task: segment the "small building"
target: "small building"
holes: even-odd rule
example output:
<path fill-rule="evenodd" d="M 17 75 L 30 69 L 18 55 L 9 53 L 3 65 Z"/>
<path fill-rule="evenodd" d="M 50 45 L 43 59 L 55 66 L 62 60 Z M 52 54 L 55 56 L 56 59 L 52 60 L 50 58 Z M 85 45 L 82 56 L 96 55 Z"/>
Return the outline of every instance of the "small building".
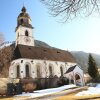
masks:
<path fill-rule="evenodd" d="M 82 86 L 86 85 L 85 84 L 84 81 L 84 77 L 83 70 L 77 65 L 75 65 L 71 67 L 66 71 L 65 75 L 70 81 L 71 82 L 72 82 L 77 85 Z"/>

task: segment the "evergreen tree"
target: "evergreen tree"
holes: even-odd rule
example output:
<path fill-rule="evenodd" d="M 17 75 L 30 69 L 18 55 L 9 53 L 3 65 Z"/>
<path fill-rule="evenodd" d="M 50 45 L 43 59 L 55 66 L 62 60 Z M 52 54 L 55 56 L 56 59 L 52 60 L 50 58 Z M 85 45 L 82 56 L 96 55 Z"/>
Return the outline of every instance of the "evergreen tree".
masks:
<path fill-rule="evenodd" d="M 96 62 L 95 61 L 91 54 L 89 54 L 88 69 L 88 72 L 89 74 L 93 79 L 98 77 L 99 75 L 99 74 Z"/>

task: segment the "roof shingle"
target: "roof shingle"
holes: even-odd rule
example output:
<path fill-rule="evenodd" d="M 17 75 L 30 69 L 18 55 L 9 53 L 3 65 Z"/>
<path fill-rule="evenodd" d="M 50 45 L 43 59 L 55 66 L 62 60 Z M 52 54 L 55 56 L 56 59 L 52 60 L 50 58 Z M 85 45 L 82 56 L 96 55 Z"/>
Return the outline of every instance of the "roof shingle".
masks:
<path fill-rule="evenodd" d="M 74 66 L 70 67 L 66 72 L 65 74 L 70 72 L 74 70 L 76 66 L 75 64 Z"/>
<path fill-rule="evenodd" d="M 15 50 L 14 53 L 14 58 L 13 59 L 23 58 L 36 59 L 46 60 L 59 61 L 68 62 L 72 62 L 76 63 L 75 59 L 74 58 L 70 52 L 58 49 L 53 49 L 41 47 L 37 47 L 33 46 L 35 47 L 32 46 L 18 45 Z"/>

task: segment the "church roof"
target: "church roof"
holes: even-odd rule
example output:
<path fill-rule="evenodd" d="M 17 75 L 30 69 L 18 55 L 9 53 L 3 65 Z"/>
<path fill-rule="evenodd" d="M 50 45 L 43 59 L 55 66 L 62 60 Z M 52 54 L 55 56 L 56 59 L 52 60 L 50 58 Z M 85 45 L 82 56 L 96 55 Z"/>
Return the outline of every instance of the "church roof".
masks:
<path fill-rule="evenodd" d="M 75 59 L 74 58 L 70 52 L 58 49 L 50 48 L 39 47 L 33 46 L 19 45 L 18 45 L 15 50 L 14 52 L 14 56 L 13 60 L 16 59 L 21 58 L 36 59 L 47 60 L 58 61 L 67 62 L 71 62 L 76 63 Z"/>
<path fill-rule="evenodd" d="M 71 67 L 65 72 L 68 73 L 74 70 L 76 66 L 77 65 L 75 65 Z"/>

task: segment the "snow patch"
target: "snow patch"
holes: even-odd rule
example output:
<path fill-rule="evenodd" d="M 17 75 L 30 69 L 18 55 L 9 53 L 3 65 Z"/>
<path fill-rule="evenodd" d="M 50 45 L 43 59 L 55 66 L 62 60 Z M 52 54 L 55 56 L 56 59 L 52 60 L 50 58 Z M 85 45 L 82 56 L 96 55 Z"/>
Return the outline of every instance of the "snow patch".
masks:
<path fill-rule="evenodd" d="M 55 93 L 68 89 L 73 88 L 78 86 L 75 85 L 66 85 L 56 88 L 47 89 L 34 91 L 34 93 L 25 93 L 18 95 L 14 95 L 17 96 L 24 96 L 28 97 L 33 98 L 44 96 Z"/>
<path fill-rule="evenodd" d="M 79 96 L 88 95 L 95 95 L 100 94 L 100 84 L 99 84 L 95 87 L 89 87 L 88 90 L 77 93 L 75 96 Z"/>

